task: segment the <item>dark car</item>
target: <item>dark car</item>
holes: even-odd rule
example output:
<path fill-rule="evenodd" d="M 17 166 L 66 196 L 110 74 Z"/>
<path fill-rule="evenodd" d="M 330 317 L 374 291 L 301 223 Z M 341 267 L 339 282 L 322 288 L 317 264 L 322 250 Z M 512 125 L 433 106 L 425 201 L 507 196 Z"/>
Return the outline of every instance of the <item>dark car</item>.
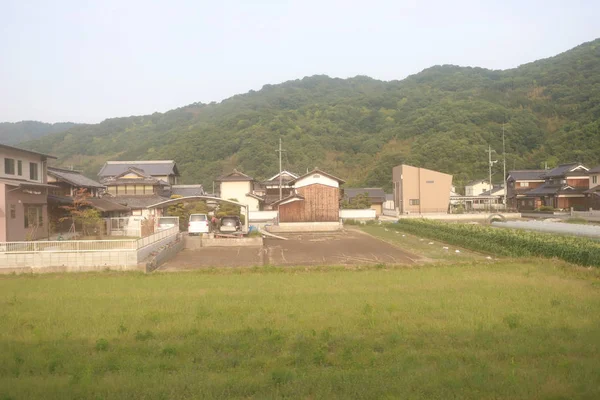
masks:
<path fill-rule="evenodd" d="M 234 233 L 242 230 L 242 224 L 240 218 L 237 216 L 225 216 L 220 218 L 220 226 L 219 231 L 225 233 Z"/>

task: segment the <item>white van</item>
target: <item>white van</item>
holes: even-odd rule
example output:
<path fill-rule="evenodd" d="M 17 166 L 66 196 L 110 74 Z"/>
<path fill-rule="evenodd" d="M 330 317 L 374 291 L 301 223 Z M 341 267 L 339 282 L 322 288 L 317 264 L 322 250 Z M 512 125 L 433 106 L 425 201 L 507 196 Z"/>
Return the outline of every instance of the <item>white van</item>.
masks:
<path fill-rule="evenodd" d="M 208 218 L 207 214 L 192 214 L 189 216 L 188 233 L 190 235 L 199 235 L 203 233 L 210 233 L 210 222 Z"/>

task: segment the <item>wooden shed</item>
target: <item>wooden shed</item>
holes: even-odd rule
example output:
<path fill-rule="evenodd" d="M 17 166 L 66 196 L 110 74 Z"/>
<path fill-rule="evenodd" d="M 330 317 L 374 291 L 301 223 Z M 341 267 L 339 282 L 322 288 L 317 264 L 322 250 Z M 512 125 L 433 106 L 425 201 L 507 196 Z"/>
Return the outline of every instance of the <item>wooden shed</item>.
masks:
<path fill-rule="evenodd" d="M 339 186 L 345 182 L 334 176 L 317 169 L 312 171 L 289 182 L 294 187 L 291 195 L 273 204 L 279 210 L 279 222 L 334 222 L 339 221 L 339 213 L 340 191 Z"/>

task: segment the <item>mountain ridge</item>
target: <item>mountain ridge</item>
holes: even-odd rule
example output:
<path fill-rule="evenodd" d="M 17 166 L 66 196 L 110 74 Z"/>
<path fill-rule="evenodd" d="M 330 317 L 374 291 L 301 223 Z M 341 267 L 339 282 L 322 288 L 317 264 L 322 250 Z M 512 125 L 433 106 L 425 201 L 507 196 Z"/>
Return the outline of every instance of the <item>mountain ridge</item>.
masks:
<path fill-rule="evenodd" d="M 93 177 L 104 160 L 166 158 L 177 161 L 185 181 L 209 185 L 215 177 L 235 167 L 259 179 L 271 176 L 278 166 L 275 150 L 280 136 L 287 151 L 284 168 L 299 171 L 318 166 L 346 179 L 348 184 L 391 187 L 391 166 L 404 162 L 455 174 L 457 184 L 487 175 L 487 146 L 491 145 L 501 156 L 501 135 L 503 123 L 506 131 L 508 169 L 538 167 L 546 161 L 550 166 L 563 161 L 578 161 L 594 164 L 600 162 L 600 38 L 552 57 L 527 63 L 513 69 L 499 70 L 449 65 L 433 66 L 402 80 L 383 81 L 361 75 L 345 79 L 316 75 L 272 85 L 266 84 L 259 90 L 236 95 L 217 103 L 194 103 L 162 113 L 107 119 L 98 124 L 81 125 L 21 145 L 57 155 L 63 165 L 76 165 Z M 496 170 L 496 181 L 501 181 L 501 171 Z"/>

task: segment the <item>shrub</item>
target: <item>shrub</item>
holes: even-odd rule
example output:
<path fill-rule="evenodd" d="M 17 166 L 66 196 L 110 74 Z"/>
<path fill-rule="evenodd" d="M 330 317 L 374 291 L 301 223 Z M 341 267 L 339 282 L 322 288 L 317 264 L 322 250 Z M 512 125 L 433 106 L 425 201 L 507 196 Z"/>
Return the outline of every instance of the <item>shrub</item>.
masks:
<path fill-rule="evenodd" d="M 554 208 L 549 206 L 541 206 L 539 209 L 539 211 L 544 212 L 553 212 L 554 210 Z"/>

